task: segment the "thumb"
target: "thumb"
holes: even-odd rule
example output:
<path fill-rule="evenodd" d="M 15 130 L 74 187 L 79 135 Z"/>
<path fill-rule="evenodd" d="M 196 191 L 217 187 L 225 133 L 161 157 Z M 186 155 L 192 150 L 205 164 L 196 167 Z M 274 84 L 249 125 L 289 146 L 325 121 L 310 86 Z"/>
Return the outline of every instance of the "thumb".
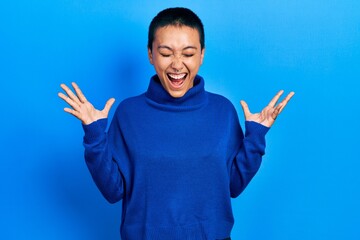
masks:
<path fill-rule="evenodd" d="M 247 104 L 245 101 L 241 100 L 240 103 L 242 107 L 245 119 L 247 119 L 247 118 L 251 113 Z"/>
<path fill-rule="evenodd" d="M 104 108 L 103 110 L 107 115 L 110 110 L 115 101 L 115 98 L 110 98 L 106 103 Z"/>

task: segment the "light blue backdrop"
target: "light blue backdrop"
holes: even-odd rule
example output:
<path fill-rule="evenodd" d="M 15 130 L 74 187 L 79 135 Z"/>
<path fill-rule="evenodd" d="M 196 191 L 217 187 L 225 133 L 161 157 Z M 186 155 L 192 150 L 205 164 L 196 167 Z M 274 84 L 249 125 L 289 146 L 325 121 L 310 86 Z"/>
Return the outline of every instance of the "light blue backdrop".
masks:
<path fill-rule="evenodd" d="M 110 205 L 102 197 L 93 183 L 84 163 L 82 141 L 83 132 L 80 123 L 62 110 L 66 106 L 57 96 L 60 83 L 77 82 L 95 106 L 101 108 L 109 97 L 117 98 L 116 106 L 122 99 L 146 91 L 149 77 L 155 72 L 148 62 L 146 47 L 148 23 L 158 11 L 171 6 L 186 6 L 194 10 L 203 20 L 206 32 L 206 57 L 200 72 L 206 80 L 206 89 L 227 96 L 237 108 L 242 124 L 244 120 L 238 100 L 245 99 L 253 111 L 260 111 L 280 88 L 297 93 L 267 136 L 267 151 L 261 170 L 242 195 L 232 202 L 236 221 L 232 235 L 233 239 L 255 240 L 340 239 L 360 239 L 359 221 L 360 217 L 359 135 L 360 27 L 360 0 L 314 0 L 292 1 L 288 0 L 196 1 L 153 1 L 72 0 L 32 1 L 14 0 L 0 2 L 0 54 L 1 104 L 0 229 L 0 239 L 119 239 L 121 204 Z"/>

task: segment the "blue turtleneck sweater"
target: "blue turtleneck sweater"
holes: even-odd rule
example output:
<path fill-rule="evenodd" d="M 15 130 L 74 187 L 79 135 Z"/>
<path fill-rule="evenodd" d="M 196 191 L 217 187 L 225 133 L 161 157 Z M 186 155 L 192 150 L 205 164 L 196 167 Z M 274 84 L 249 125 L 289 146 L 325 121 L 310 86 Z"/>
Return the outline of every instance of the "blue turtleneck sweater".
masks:
<path fill-rule="evenodd" d="M 112 203 L 122 200 L 123 208 L 121 226 L 122 239 L 130 240 L 151 239 L 161 240 L 180 239 L 198 240 L 203 239 L 221 239 L 229 237 L 234 223 L 230 197 L 236 197 L 242 192 L 259 168 L 265 147 L 265 135 L 269 128 L 254 122 L 245 122 L 246 131 L 244 136 L 234 107 L 225 97 L 204 91 L 204 81 L 200 76 L 196 76 L 193 87 L 182 98 L 173 98 L 163 88 L 157 76 L 151 78 L 148 90 L 143 94 L 125 100 L 119 104 L 107 134 L 105 130 L 108 122 L 105 118 L 83 126 L 85 132 L 84 141 L 86 162 L 96 184 L 106 199 Z"/>

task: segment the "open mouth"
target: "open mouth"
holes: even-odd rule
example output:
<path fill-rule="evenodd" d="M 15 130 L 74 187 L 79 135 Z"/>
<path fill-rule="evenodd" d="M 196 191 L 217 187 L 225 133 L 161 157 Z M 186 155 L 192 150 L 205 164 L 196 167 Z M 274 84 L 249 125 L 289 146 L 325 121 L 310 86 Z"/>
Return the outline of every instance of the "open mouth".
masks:
<path fill-rule="evenodd" d="M 173 88 L 177 88 L 175 89 L 181 88 L 181 87 L 185 81 L 186 77 L 187 77 L 187 73 L 176 74 L 168 73 L 167 76 L 170 81 L 171 84 Z"/>

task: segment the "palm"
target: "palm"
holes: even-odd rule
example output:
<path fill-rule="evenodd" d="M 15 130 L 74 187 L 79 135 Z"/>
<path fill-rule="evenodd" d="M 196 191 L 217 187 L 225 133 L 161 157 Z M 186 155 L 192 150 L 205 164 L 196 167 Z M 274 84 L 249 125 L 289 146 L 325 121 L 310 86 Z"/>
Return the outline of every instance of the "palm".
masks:
<path fill-rule="evenodd" d="M 82 123 L 86 125 L 103 118 L 107 118 L 109 111 L 111 107 L 116 100 L 112 98 L 107 101 L 103 110 L 99 110 L 94 107 L 85 97 L 76 83 L 72 83 L 72 85 L 75 90 L 75 95 L 65 84 L 61 84 L 61 88 L 66 92 L 67 96 L 63 93 L 59 93 L 58 96 L 68 103 L 72 108 L 64 108 L 64 111 L 69 113 L 73 115 L 77 118 L 82 121 Z"/>
<path fill-rule="evenodd" d="M 252 121 L 257 122 L 265 126 L 270 126 L 273 124 L 274 120 L 274 118 L 272 118 L 272 114 L 274 110 L 274 109 L 268 106 L 267 106 L 259 113 L 249 114 L 246 119 L 248 121 Z"/>
<path fill-rule="evenodd" d="M 108 113 L 103 110 L 100 111 L 100 110 L 94 108 L 94 106 L 89 102 L 85 102 L 85 103 L 79 106 L 79 111 L 78 109 L 79 115 L 79 119 L 80 119 L 85 123 L 89 123 L 98 120 L 98 119 L 107 118 Z"/>
<path fill-rule="evenodd" d="M 277 117 L 281 112 L 287 104 L 294 94 L 294 92 L 291 92 L 286 96 L 287 97 L 283 100 L 278 104 L 277 103 L 280 97 L 283 93 L 281 89 L 270 102 L 261 112 L 257 113 L 251 113 L 248 106 L 245 101 L 241 101 L 241 103 L 244 113 L 246 121 L 253 121 L 261 124 L 267 127 L 271 127 L 274 123 Z"/>

